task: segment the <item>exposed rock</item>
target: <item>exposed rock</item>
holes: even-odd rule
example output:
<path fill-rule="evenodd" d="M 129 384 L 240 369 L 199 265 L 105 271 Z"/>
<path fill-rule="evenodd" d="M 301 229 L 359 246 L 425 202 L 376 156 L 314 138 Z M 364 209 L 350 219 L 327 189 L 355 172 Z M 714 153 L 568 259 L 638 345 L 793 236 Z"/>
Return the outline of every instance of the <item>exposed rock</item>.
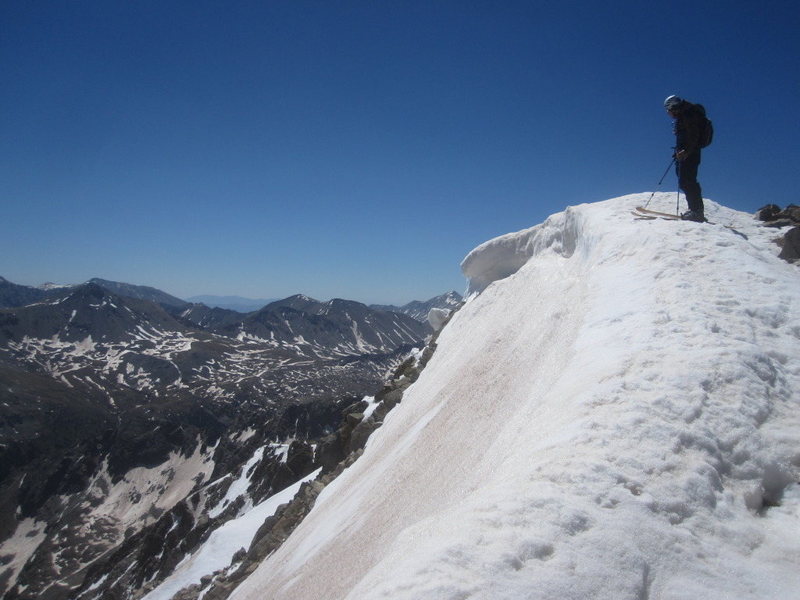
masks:
<path fill-rule="evenodd" d="M 765 227 L 775 228 L 777 229 L 792 226 L 795 222 L 788 218 L 780 218 L 774 220 L 766 221 L 764 224 Z"/>
<path fill-rule="evenodd" d="M 784 210 L 773 204 L 762 207 L 757 212 L 755 217 L 765 222 L 764 225 L 768 227 L 781 228 L 795 226 L 776 241 L 782 249 L 779 257 L 790 262 L 797 263 L 800 258 L 800 243 L 798 240 L 799 234 L 796 225 L 800 224 L 800 206 L 794 205 L 788 205 Z"/>
<path fill-rule="evenodd" d="M 763 207 L 756 212 L 756 218 L 766 222 L 780 221 L 784 220 L 796 223 L 800 223 L 800 206 L 792 204 L 788 205 L 785 209 L 782 209 L 778 206 L 774 204 L 770 204 Z"/>
<path fill-rule="evenodd" d="M 763 221 L 770 221 L 776 219 L 776 214 L 777 215 L 781 212 L 781 208 L 777 205 L 773 204 L 768 204 L 759 209 L 756 213 L 756 218 Z"/>
<path fill-rule="evenodd" d="M 795 222 L 800 224 L 800 206 L 794 205 L 789 205 L 785 210 L 784 208 L 783 214 Z"/>
<path fill-rule="evenodd" d="M 362 449 L 365 445 L 368 438 L 380 425 L 380 424 L 376 422 L 372 416 L 359 423 L 353 430 L 350 439 L 349 447 L 351 451 Z"/>
<path fill-rule="evenodd" d="M 782 249 L 779 257 L 790 262 L 796 262 L 800 260 L 800 227 L 794 227 L 785 234 L 781 242 Z"/>

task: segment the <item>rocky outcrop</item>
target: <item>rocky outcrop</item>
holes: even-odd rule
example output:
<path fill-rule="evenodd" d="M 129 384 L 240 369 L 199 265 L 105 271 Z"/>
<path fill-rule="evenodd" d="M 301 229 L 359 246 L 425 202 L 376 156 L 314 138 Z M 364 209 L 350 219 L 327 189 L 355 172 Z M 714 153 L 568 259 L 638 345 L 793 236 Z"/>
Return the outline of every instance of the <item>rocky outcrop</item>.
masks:
<path fill-rule="evenodd" d="M 777 228 L 792 227 L 776 240 L 781 249 L 780 258 L 793 263 L 800 263 L 800 206 L 790 205 L 783 209 L 776 205 L 772 204 L 763 207 L 757 211 L 756 218 L 764 222 L 765 226 Z"/>
<path fill-rule="evenodd" d="M 778 205 L 770 204 L 759 209 L 756 213 L 756 218 L 765 222 L 765 225 L 772 227 L 778 227 L 791 226 L 796 224 L 800 224 L 800 206 L 794 205 L 788 205 L 785 209 L 781 209 Z"/>
<path fill-rule="evenodd" d="M 790 262 L 797 263 L 800 259 L 800 227 L 794 227 L 785 234 L 780 243 L 782 249 L 779 257 Z"/>

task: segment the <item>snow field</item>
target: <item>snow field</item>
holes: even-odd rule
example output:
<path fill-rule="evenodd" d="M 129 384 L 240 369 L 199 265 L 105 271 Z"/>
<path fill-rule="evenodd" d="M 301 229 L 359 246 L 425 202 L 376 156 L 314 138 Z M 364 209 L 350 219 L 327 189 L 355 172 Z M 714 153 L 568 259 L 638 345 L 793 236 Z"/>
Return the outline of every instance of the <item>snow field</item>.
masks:
<path fill-rule="evenodd" d="M 154 468 L 139 467 L 132 469 L 120 480 L 113 484 L 105 463 L 101 470 L 86 488 L 94 492 L 94 500 L 102 502 L 92 509 L 86 523 L 92 524 L 96 521 L 111 523 L 121 532 L 131 527 L 138 529 L 155 520 L 151 513 L 151 507 L 166 511 L 185 498 L 197 483 L 209 477 L 213 471 L 213 448 L 201 452 L 202 445 L 198 437 L 192 456 L 183 456 L 178 451 L 170 453 L 169 458 L 162 464 Z M 139 502 L 142 497 L 152 498 L 152 502 Z"/>
<path fill-rule="evenodd" d="M 708 218 L 735 228 L 669 221 L 634 221 L 628 212 L 651 195 L 641 194 L 568 209 L 536 227 L 487 242 L 467 256 L 463 266 L 474 294 L 443 331 L 430 364 L 368 443 L 363 456 L 322 492 L 313 510 L 286 543 L 233 594 L 232 599 L 382 598 L 403 599 L 603 599 L 800 598 L 800 485 L 800 305 L 800 275 L 795 267 L 777 259 L 776 231 L 758 227 L 750 217 L 708 202 Z M 658 193 L 650 207 L 667 211 L 675 196 Z"/>

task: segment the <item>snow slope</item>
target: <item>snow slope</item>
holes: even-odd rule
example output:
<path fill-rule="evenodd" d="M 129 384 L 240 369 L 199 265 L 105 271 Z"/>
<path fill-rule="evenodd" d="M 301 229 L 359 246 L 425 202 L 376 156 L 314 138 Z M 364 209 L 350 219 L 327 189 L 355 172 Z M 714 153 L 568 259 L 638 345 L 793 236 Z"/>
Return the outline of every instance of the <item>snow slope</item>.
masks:
<path fill-rule="evenodd" d="M 475 293 L 444 329 L 431 362 L 367 445 L 364 455 L 323 491 L 312 511 L 289 539 L 232 594 L 233 600 L 277 599 L 593 599 L 800 598 L 800 271 L 777 258 L 776 231 L 760 227 L 750 216 L 707 202 L 707 216 L 718 225 L 633 219 L 629 211 L 651 195 L 639 194 L 570 208 L 534 228 L 492 240 L 474 250 L 461 265 Z M 658 194 L 649 206 L 668 212 L 675 196 Z"/>

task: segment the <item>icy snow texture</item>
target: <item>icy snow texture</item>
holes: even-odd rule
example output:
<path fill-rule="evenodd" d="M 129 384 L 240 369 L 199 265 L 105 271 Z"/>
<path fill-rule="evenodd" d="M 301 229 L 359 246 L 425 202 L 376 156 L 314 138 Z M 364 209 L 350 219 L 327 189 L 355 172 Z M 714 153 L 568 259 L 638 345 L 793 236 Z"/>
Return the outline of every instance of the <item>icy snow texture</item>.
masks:
<path fill-rule="evenodd" d="M 707 202 L 708 219 L 735 227 L 668 221 L 635 221 L 629 211 L 650 196 L 640 194 L 568 209 L 534 228 L 485 243 L 463 261 L 474 295 L 442 331 L 436 352 L 421 376 L 367 444 L 364 455 L 323 491 L 312 511 L 283 546 L 232 594 L 232 600 L 287 599 L 593 599 L 800 598 L 800 485 L 800 272 L 778 258 L 772 231 L 758 227 L 750 216 Z M 668 211 L 675 196 L 658 194 L 650 207 Z"/>

